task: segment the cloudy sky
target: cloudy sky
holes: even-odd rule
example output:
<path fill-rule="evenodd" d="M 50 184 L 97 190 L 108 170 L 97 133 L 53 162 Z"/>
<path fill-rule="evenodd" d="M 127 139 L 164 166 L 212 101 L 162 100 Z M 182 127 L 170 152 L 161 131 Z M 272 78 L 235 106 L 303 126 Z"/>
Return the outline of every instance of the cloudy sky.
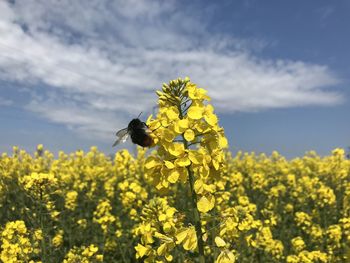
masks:
<path fill-rule="evenodd" d="M 346 147 L 350 145 L 350 89 L 350 53 L 348 49 L 350 45 L 350 2 L 346 0 L 332 1 L 321 0 L 307 1 L 255 0 L 235 1 L 107 0 L 14 0 L 10 1 L 0 0 L 0 152 L 10 151 L 14 144 L 31 151 L 41 142 L 50 151 L 87 149 L 94 144 L 107 153 L 112 153 L 115 149 L 111 148 L 116 130 L 126 127 L 129 121 L 143 110 L 145 119 L 156 103 L 155 90 L 159 89 L 162 83 L 178 77 L 188 76 L 200 86 L 208 90 L 226 133 L 233 151 L 241 150 L 271 153 L 274 149 L 289 157 L 299 156 L 310 149 L 325 155 L 335 147 Z"/>

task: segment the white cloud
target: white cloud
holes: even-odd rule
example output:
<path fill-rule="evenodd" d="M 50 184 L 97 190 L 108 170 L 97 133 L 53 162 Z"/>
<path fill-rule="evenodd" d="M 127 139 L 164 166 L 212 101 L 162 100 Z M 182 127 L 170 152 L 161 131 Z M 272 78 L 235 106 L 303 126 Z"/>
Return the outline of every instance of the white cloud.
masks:
<path fill-rule="evenodd" d="M 44 99 L 40 98 L 37 98 L 31 101 L 26 107 L 26 109 L 38 114 L 55 123 L 63 123 L 70 129 L 72 129 L 81 135 L 96 139 L 110 141 L 111 139 L 111 131 L 115 131 L 116 125 L 121 125 L 125 124 L 124 116 L 115 114 L 111 112 L 95 109 L 81 103 L 74 102 L 73 100 L 69 101 L 62 100 L 61 98 L 57 99 L 51 93 L 49 98 Z M 124 126 L 119 128 L 125 128 Z"/>
<path fill-rule="evenodd" d="M 33 97 L 26 108 L 53 122 L 64 124 L 73 129 L 89 136 L 108 139 L 115 128 L 123 128 L 128 115 L 133 117 L 141 111 L 150 111 L 155 102 L 154 90 L 160 87 L 161 83 L 180 76 L 189 76 L 196 82 L 208 89 L 214 103 L 221 112 L 249 111 L 310 105 L 333 105 L 341 102 L 342 98 L 338 93 L 329 89 L 340 82 L 338 78 L 327 66 L 305 63 L 301 61 L 273 60 L 261 59 L 248 50 L 264 47 L 264 41 L 238 39 L 230 36 L 208 33 L 205 15 L 190 9 L 180 8 L 175 1 L 144 1 L 138 0 L 128 1 L 124 0 L 114 1 L 101 0 L 87 1 L 22 0 L 12 3 L 0 1 L 0 79 L 26 84 L 31 83 L 33 90 L 37 86 L 48 87 L 39 100 Z"/>

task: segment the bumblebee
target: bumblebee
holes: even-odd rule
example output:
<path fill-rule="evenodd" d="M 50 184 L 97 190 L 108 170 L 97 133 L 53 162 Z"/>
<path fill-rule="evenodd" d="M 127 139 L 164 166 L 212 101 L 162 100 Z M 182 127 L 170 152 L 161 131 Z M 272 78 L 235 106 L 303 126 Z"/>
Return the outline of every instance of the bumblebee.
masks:
<path fill-rule="evenodd" d="M 120 143 L 124 143 L 128 138 L 130 135 L 132 143 L 139 145 L 143 147 L 149 147 L 153 145 L 153 140 L 151 136 L 150 137 L 150 132 L 148 126 L 138 118 L 134 118 L 136 119 L 132 119 L 128 125 L 128 127 L 120 130 L 116 133 L 117 139 L 113 145 L 113 147 L 119 144 Z"/>

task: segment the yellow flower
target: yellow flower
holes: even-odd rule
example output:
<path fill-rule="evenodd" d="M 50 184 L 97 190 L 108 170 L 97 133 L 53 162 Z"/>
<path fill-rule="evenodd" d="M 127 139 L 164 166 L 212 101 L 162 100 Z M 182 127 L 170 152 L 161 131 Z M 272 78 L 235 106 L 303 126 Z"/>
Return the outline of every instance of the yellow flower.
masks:
<path fill-rule="evenodd" d="M 171 120 L 173 120 L 178 119 L 179 113 L 177 108 L 175 107 L 169 107 L 166 112 L 166 116 Z"/>
<path fill-rule="evenodd" d="M 202 106 L 191 106 L 188 110 L 187 114 L 189 115 L 187 116 L 193 120 L 197 120 L 202 118 L 203 117 L 204 107 Z"/>
<path fill-rule="evenodd" d="M 193 83 L 189 83 L 186 87 L 186 88 L 188 92 L 188 97 L 192 99 L 193 100 L 210 100 L 209 96 L 206 95 L 207 91 L 201 88 L 197 88 Z"/>
<path fill-rule="evenodd" d="M 234 263 L 236 261 L 236 257 L 235 256 L 231 251 L 227 250 L 223 250 L 218 257 L 215 262 L 216 263 Z"/>
<path fill-rule="evenodd" d="M 175 156 L 176 157 L 183 155 L 183 154 L 185 151 L 184 145 L 180 143 L 172 143 L 167 145 L 166 146 L 166 147 L 171 155 Z"/>
<path fill-rule="evenodd" d="M 189 142 L 194 140 L 195 138 L 195 134 L 193 130 L 191 129 L 187 129 L 184 134 L 184 139 L 185 137 L 186 141 L 190 141 Z"/>
<path fill-rule="evenodd" d="M 180 230 L 180 232 L 176 234 L 176 239 L 177 239 L 176 243 L 178 244 L 182 244 L 184 249 L 194 251 L 197 247 L 197 239 L 196 232 L 194 228 L 195 227 L 189 227 L 182 230 Z"/>
<path fill-rule="evenodd" d="M 28 262 L 31 257 L 40 252 L 36 247 L 37 243 L 32 244 L 30 240 L 30 234 L 24 222 L 25 221 L 18 220 L 16 221 L 12 221 L 6 223 L 5 227 L 1 233 L 2 241 L 1 247 L 0 258 L 2 262 Z M 40 237 L 40 233 L 36 230 L 33 235 L 35 239 L 36 238 Z M 37 242 L 37 240 L 34 241 Z"/>
<path fill-rule="evenodd" d="M 220 237 L 218 236 L 216 237 L 215 238 L 215 243 L 217 246 L 218 247 L 225 247 L 226 246 L 226 242 Z"/>
<path fill-rule="evenodd" d="M 198 210 L 201 212 L 205 213 L 213 209 L 215 205 L 215 199 L 213 195 L 209 194 L 206 196 L 202 196 L 197 203 Z"/>
<path fill-rule="evenodd" d="M 295 238 L 294 238 L 291 240 L 293 247 L 296 252 L 300 252 L 301 251 L 305 248 L 305 244 L 302 238 L 301 237 L 297 237 Z"/>
<path fill-rule="evenodd" d="M 52 243 L 55 248 L 56 246 L 56 248 L 61 246 L 63 242 L 63 232 L 64 234 L 63 230 L 59 230 L 57 234 L 56 234 L 52 240 Z"/>
<path fill-rule="evenodd" d="M 65 207 L 70 210 L 74 210 L 75 209 L 77 205 L 76 200 L 77 200 L 78 192 L 74 191 L 70 191 L 66 194 L 65 203 Z"/>
<path fill-rule="evenodd" d="M 94 217 L 93 220 L 100 225 L 102 229 L 105 234 L 108 232 L 108 228 L 116 221 L 116 219 L 111 213 L 112 207 L 109 200 L 107 199 L 103 200 L 100 200 L 100 201 L 94 213 Z"/>
<path fill-rule="evenodd" d="M 68 251 L 63 262 L 64 263 L 70 263 L 81 262 L 85 263 L 92 262 L 102 262 L 103 260 L 103 255 L 101 254 L 97 254 L 98 248 L 98 247 L 93 244 L 87 247 L 85 246 L 78 247 L 74 247 Z"/>
<path fill-rule="evenodd" d="M 136 245 L 138 246 L 135 246 L 136 253 L 136 257 L 137 259 L 149 255 L 150 251 L 151 253 L 151 248 L 148 246 L 144 246 L 140 244 Z"/>

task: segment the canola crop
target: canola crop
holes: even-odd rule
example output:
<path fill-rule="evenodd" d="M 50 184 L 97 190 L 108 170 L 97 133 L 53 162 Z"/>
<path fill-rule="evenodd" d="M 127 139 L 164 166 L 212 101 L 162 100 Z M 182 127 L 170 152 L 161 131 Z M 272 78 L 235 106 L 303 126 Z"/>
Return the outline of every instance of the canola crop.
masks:
<path fill-rule="evenodd" d="M 228 150 L 228 142 L 206 92 L 187 79 L 172 80 L 157 92 L 159 109 L 158 115 L 147 120 L 155 146 L 150 149 L 139 148 L 135 157 L 126 150 L 119 151 L 113 157 L 107 156 L 93 147 L 86 153 L 80 150 L 70 154 L 59 152 L 57 158 L 40 144 L 32 155 L 14 146 L 12 154 L 2 154 L 0 158 L 0 261 L 5 262 L 214 262 L 222 263 L 237 262 L 350 262 L 350 162 L 343 149 L 335 149 L 329 156 L 321 157 L 311 151 L 303 157 L 288 160 L 274 151 L 271 156 L 240 152 L 233 156 Z"/>

